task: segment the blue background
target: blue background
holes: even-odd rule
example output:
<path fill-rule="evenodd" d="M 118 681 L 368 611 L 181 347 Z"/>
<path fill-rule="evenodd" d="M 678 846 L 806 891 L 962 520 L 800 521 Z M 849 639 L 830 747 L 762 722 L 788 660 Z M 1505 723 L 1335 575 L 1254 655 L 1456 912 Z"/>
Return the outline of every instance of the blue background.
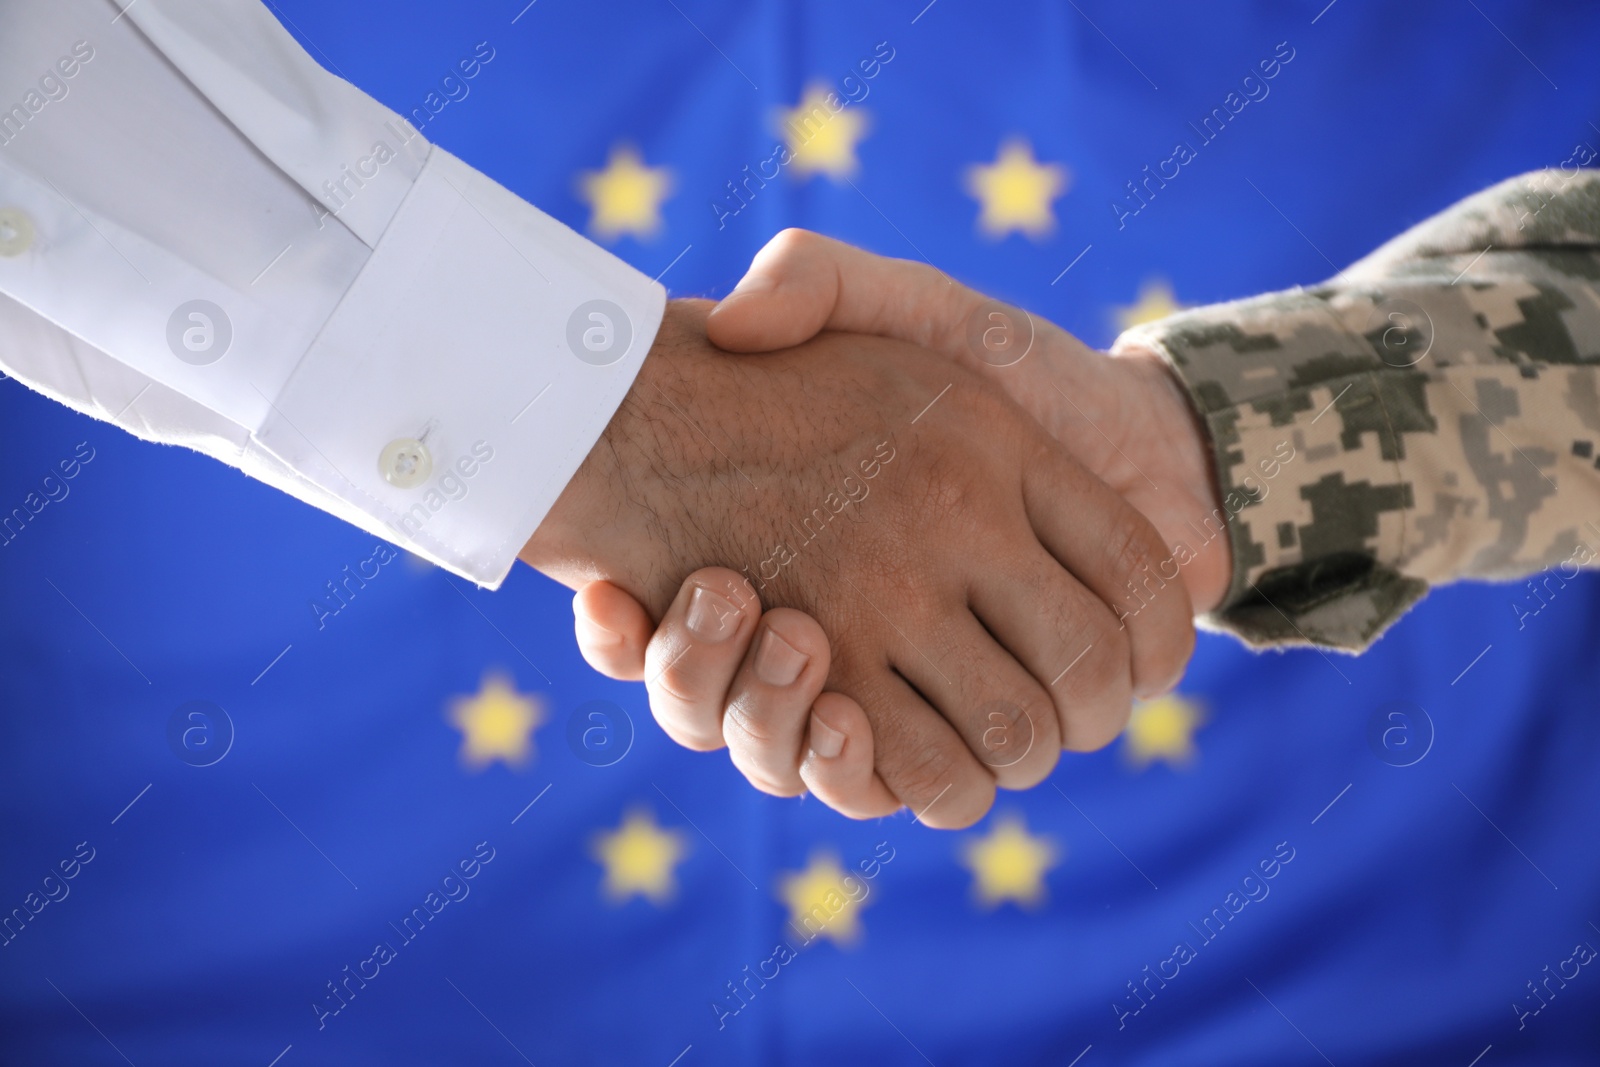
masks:
<path fill-rule="evenodd" d="M 1039 908 L 979 908 L 960 849 L 976 833 L 931 832 L 903 817 L 856 825 L 813 803 L 758 796 L 717 756 L 677 750 L 651 722 L 641 688 L 598 678 L 576 653 L 566 591 L 523 567 L 495 595 L 398 559 L 320 632 L 308 604 L 340 570 L 372 555 L 373 539 L 196 454 L 144 444 L 0 381 L 0 510 L 13 507 L 83 440 L 97 457 L 0 557 L 0 912 L 9 912 L 85 839 L 96 858 L 0 955 L 0 1057 L 6 1063 L 565 1063 L 1184 1064 L 1590 1064 L 1600 1061 L 1600 976 L 1587 967 L 1519 1030 L 1527 983 L 1599 937 L 1600 583 L 1585 575 L 1518 630 L 1513 585 L 1438 590 L 1366 657 L 1248 653 L 1224 638 L 1205 637 L 1181 691 L 1206 712 L 1192 765 L 1133 768 L 1120 748 L 1064 759 L 1048 785 L 998 802 L 1062 849 Z M 1103 345 L 1143 283 L 1161 276 L 1191 305 L 1319 280 L 1409 225 L 1501 177 L 1565 160 L 1579 141 L 1600 146 L 1600 11 L 1588 4 L 1259 0 L 1205 4 L 816 2 L 538 0 L 464 4 L 277 0 L 276 8 L 319 59 L 406 113 L 483 40 L 497 55 L 426 135 L 577 229 L 589 222 L 574 182 L 624 140 L 675 177 L 660 237 L 611 246 L 651 276 L 664 269 L 673 295 L 721 295 L 773 231 L 802 224 L 895 256 L 920 256 Z M 870 119 L 854 184 L 784 175 L 719 232 L 711 203 L 743 166 L 771 155 L 774 113 L 815 79 L 835 82 L 884 40 L 896 50 L 860 106 Z M 710 1003 L 784 935 L 779 879 L 825 849 L 849 864 L 887 840 L 896 858 L 873 880 L 856 945 L 812 944 L 721 1030 Z M 1014 135 L 1073 174 L 1050 238 L 984 240 L 961 174 Z M 533 762 L 465 768 L 445 708 L 497 669 L 547 705 Z M 689 842 L 671 901 L 608 902 L 590 843 L 638 806 Z M 1119 232 L 1107 204 L 1285 40 L 1297 56 L 1215 143 Z M 483 840 L 497 854 L 453 905 L 321 1031 L 309 1005 Z M 1296 850 L 1262 902 L 1251 904 L 1123 1029 L 1113 1005 L 1281 841 Z M 564 741 L 572 710 L 595 698 L 618 702 L 638 727 L 632 751 L 613 767 L 587 766 Z M 237 727 L 233 750 L 213 767 L 189 767 L 167 746 L 167 718 L 188 700 L 216 701 Z M 1372 716 L 1396 699 L 1426 708 L 1436 736 L 1420 763 L 1391 767 L 1367 740 Z"/>

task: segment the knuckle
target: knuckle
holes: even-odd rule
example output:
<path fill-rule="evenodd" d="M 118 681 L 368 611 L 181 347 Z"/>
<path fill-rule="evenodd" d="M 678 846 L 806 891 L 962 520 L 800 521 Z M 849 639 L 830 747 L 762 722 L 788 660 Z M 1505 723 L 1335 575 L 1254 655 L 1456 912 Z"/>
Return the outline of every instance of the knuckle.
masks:
<path fill-rule="evenodd" d="M 1063 723 L 1068 722 L 1077 709 L 1087 704 L 1091 705 L 1122 685 L 1131 685 L 1126 639 L 1118 630 L 1107 633 L 1086 633 L 1087 645 L 1077 651 L 1065 653 L 1071 663 L 1050 686 L 1051 697 Z"/>
<path fill-rule="evenodd" d="M 1047 694 L 1041 692 L 1022 709 L 1027 723 L 1019 726 L 1020 738 L 1029 747 L 1006 768 L 1002 784 L 1009 788 L 1028 788 L 1044 780 L 1054 769 L 1060 758 L 1062 733 L 1055 706 Z"/>
<path fill-rule="evenodd" d="M 657 670 L 647 682 L 647 689 L 653 704 L 660 703 L 665 706 L 692 707 L 700 702 L 698 679 L 693 672 L 686 669 L 682 661 L 687 657 L 681 655 Z"/>
<path fill-rule="evenodd" d="M 1125 724 L 1132 701 L 1131 677 L 1125 659 L 1098 667 L 1092 672 L 1086 673 L 1071 690 L 1061 696 L 1060 701 L 1063 729 L 1062 747 L 1075 751 L 1092 751 L 1104 747 L 1117 737 Z"/>
<path fill-rule="evenodd" d="M 1041 746 L 1025 760 L 1010 769 L 1005 781 L 998 783 L 1005 788 L 1015 790 L 1026 790 L 1038 785 L 1048 778 L 1058 765 L 1063 747 L 1057 744 L 1050 746 Z"/>
<path fill-rule="evenodd" d="M 724 735 L 731 745 L 737 741 L 742 747 L 751 747 L 764 752 L 776 750 L 789 733 L 792 724 L 785 723 L 768 708 L 761 708 L 744 699 L 736 699 L 728 705 L 724 713 L 723 724 Z"/>
<path fill-rule="evenodd" d="M 723 737 L 735 765 L 751 784 L 763 792 L 780 797 L 794 796 L 806 790 L 799 776 L 802 755 L 797 722 L 787 722 L 783 717 L 741 701 L 735 701 L 726 708 L 722 724 Z"/>
<path fill-rule="evenodd" d="M 1060 731 L 1053 699 L 1040 685 L 1036 695 L 1030 698 L 1024 709 L 1029 719 L 1033 733 L 1035 748 L 1042 745 L 1047 748 L 1055 746 L 1059 739 Z"/>
<path fill-rule="evenodd" d="M 899 798 L 927 825 L 946 828 L 964 828 L 980 820 L 993 804 L 995 785 L 993 777 L 969 766 L 971 759 L 964 746 L 953 743 L 921 745 L 895 776 L 894 789 Z"/>
<path fill-rule="evenodd" d="M 914 807 L 931 803 L 947 790 L 952 788 L 959 777 L 960 759 L 952 744 L 936 743 L 920 743 L 907 755 L 894 770 L 896 791 L 907 804 Z"/>
<path fill-rule="evenodd" d="M 1003 768 L 997 769 L 997 784 L 1004 788 L 1016 790 L 1030 788 L 1045 780 L 1054 770 L 1059 762 L 1062 749 L 1060 730 L 1052 726 L 1049 738 L 1036 734 L 1032 747 L 1023 758 Z M 1053 720 L 1055 714 L 1052 708 L 1048 716 Z"/>
<path fill-rule="evenodd" d="M 1015 699 L 991 701 L 978 708 L 975 724 L 978 735 L 973 753 L 986 765 L 1003 775 L 1023 765 L 1039 762 L 1035 751 L 1053 747 L 1058 734 L 1055 709 L 1046 695 L 1041 691 Z"/>
<path fill-rule="evenodd" d="M 774 758 L 774 753 L 770 750 L 742 743 L 730 737 L 728 746 L 731 763 L 754 788 L 771 796 L 790 797 L 805 792 L 805 785 L 799 776 L 797 761 L 793 759 Z"/>
<path fill-rule="evenodd" d="M 820 246 L 822 238 L 819 234 L 799 227 L 787 227 L 776 234 L 768 243 L 766 247 L 774 254 L 785 256 L 796 254 Z"/>
<path fill-rule="evenodd" d="M 912 261 L 911 269 L 919 289 L 942 292 L 941 304 L 947 313 L 942 318 L 929 321 L 924 328 L 928 331 L 925 341 L 939 351 L 960 351 L 967 345 L 968 318 L 989 302 L 988 298 L 972 289 L 958 283 L 952 286 L 941 272 L 930 264 Z"/>
<path fill-rule="evenodd" d="M 662 730 L 672 741 L 680 746 L 696 752 L 709 752 L 725 747 L 720 735 L 697 729 L 691 721 L 652 698 L 651 703 L 652 715 Z"/>
<path fill-rule="evenodd" d="M 717 720 L 720 709 L 697 694 L 694 681 L 669 669 L 648 680 L 646 684 L 652 714 L 665 731 L 679 744 L 696 751 L 709 751 L 723 747 L 722 731 Z"/>
<path fill-rule="evenodd" d="M 996 797 L 996 784 L 993 778 L 986 775 L 957 786 L 938 802 L 937 806 L 925 811 L 923 820 L 926 824 L 943 829 L 965 829 L 976 824 L 991 810 Z"/>
<path fill-rule="evenodd" d="M 1073 680 L 1075 690 L 1091 693 L 1103 691 L 1127 680 L 1131 670 L 1131 647 L 1128 632 L 1125 627 L 1118 625 L 1109 612 L 1097 611 L 1095 620 L 1085 632 L 1090 648 L 1083 660 L 1066 678 Z"/>
<path fill-rule="evenodd" d="M 1131 666 L 1125 652 L 1107 649 L 1107 655 L 1086 657 L 1097 661 L 1063 698 L 1063 748 L 1075 751 L 1092 751 L 1105 747 L 1121 733 L 1132 707 L 1132 687 Z"/>
<path fill-rule="evenodd" d="M 1132 696 L 1132 680 L 1128 662 L 1125 657 L 1114 658 L 1107 656 L 1108 663 L 1104 669 L 1103 678 L 1087 696 L 1087 702 L 1094 707 L 1125 708 L 1131 704 Z"/>
<path fill-rule="evenodd" d="M 1156 573 L 1154 565 L 1160 554 L 1159 544 L 1144 518 L 1130 506 L 1124 505 L 1124 511 L 1107 542 L 1107 555 L 1108 571 L 1118 583 L 1132 585 L 1142 576 L 1158 588 L 1166 582 Z"/>
<path fill-rule="evenodd" d="M 1097 665 L 1101 673 L 1101 681 L 1110 683 L 1120 679 L 1125 681 L 1130 673 L 1132 651 L 1130 634 L 1126 628 L 1116 624 L 1113 618 L 1107 617 L 1096 640 L 1103 654 Z"/>
<path fill-rule="evenodd" d="M 1114 707 L 1122 710 L 1096 716 L 1085 716 L 1075 722 L 1066 747 L 1074 751 L 1085 752 L 1097 751 L 1109 745 L 1121 735 L 1129 720 L 1132 705 L 1131 696 L 1120 699 Z"/>
<path fill-rule="evenodd" d="M 842 779 L 824 772 L 809 760 L 799 768 L 799 775 L 810 793 L 821 803 L 844 817 L 854 820 L 864 820 L 889 816 L 902 807 L 887 791 L 874 790 L 870 778 L 854 778 Z"/>

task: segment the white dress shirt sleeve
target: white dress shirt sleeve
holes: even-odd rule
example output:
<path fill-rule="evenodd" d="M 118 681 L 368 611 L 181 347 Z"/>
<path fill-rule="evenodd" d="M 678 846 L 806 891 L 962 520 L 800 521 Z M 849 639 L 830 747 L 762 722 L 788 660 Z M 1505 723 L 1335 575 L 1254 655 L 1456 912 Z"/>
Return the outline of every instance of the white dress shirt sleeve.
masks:
<path fill-rule="evenodd" d="M 0 368 L 36 390 L 143 437 L 196 448 L 482 585 L 496 587 L 614 414 L 652 342 L 666 303 L 663 288 L 425 139 L 406 121 L 313 61 L 258 0 L 4 1 L 0 19 Z M 466 64 L 493 61 L 487 43 Z"/>

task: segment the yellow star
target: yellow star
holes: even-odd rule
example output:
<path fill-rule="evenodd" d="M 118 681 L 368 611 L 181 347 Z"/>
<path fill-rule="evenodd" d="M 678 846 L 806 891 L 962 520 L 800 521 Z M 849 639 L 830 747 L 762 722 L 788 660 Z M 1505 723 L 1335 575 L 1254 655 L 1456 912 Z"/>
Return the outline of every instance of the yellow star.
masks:
<path fill-rule="evenodd" d="M 475 769 L 480 769 L 497 759 L 509 765 L 525 764 L 534 753 L 532 734 L 544 721 L 543 703 L 533 696 L 520 694 L 512 682 L 500 675 L 489 674 L 484 677 L 477 695 L 454 698 L 450 704 L 449 719 L 464 735 L 460 755 L 462 762 Z"/>
<path fill-rule="evenodd" d="M 815 84 L 808 88 L 795 108 L 780 112 L 780 130 L 785 138 L 791 158 L 790 166 L 798 177 L 821 173 L 837 179 L 853 176 L 859 165 L 856 155 L 857 144 L 865 135 L 869 122 L 860 108 L 822 86 Z M 837 104 L 845 105 L 836 112 L 828 103 L 830 95 Z"/>
<path fill-rule="evenodd" d="M 638 152 L 632 145 L 620 144 L 613 147 L 604 170 L 582 172 L 579 182 L 580 197 L 592 207 L 589 230 L 602 239 L 613 240 L 627 233 L 641 239 L 653 237 L 661 228 L 661 205 L 673 189 L 670 169 L 645 167 Z"/>
<path fill-rule="evenodd" d="M 683 835 L 675 830 L 662 830 L 647 810 L 641 808 L 629 811 L 619 829 L 595 836 L 592 848 L 593 857 L 605 868 L 604 893 L 610 900 L 620 903 L 636 895 L 645 897 L 659 905 L 665 904 L 676 892 L 674 869 L 688 851 Z"/>
<path fill-rule="evenodd" d="M 963 845 L 963 863 L 975 874 L 974 893 L 983 906 L 992 909 L 1007 899 L 1028 907 L 1039 905 L 1045 897 L 1044 874 L 1060 862 L 1060 850 L 1049 838 L 1029 835 L 1022 817 L 1006 816 L 998 819 L 989 833 L 981 838 L 969 838 Z"/>
<path fill-rule="evenodd" d="M 1070 172 L 1062 165 L 1037 163 L 1027 140 L 1011 139 L 1002 144 L 995 164 L 975 164 L 966 170 L 966 191 L 979 200 L 982 209 L 978 221 L 979 229 L 997 240 L 1015 230 L 1037 239 L 1046 235 L 1056 226 L 1051 202 L 1066 192 L 1070 184 Z"/>
<path fill-rule="evenodd" d="M 1144 323 L 1159 320 L 1183 309 L 1184 305 L 1178 304 L 1170 286 L 1163 280 L 1155 279 L 1142 284 L 1136 303 L 1130 306 L 1116 308 L 1116 317 L 1119 328 L 1125 330 Z"/>
<path fill-rule="evenodd" d="M 1136 703 L 1124 734 L 1124 755 L 1137 766 L 1143 768 L 1160 759 L 1173 766 L 1181 766 L 1192 762 L 1196 754 L 1192 735 L 1205 719 L 1197 704 L 1175 694 L 1169 694 L 1152 700 Z"/>
<path fill-rule="evenodd" d="M 789 907 L 791 928 L 806 942 L 825 935 L 841 946 L 854 943 L 860 935 L 859 913 L 867 898 L 867 882 L 846 873 L 840 866 L 836 856 L 829 852 L 813 853 L 805 871 L 785 873 L 780 880 L 779 897 Z"/>

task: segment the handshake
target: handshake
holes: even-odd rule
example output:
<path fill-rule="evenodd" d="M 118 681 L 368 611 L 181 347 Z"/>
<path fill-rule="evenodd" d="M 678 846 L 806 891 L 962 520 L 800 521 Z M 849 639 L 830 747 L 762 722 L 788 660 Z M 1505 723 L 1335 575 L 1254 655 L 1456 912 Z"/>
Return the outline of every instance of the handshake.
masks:
<path fill-rule="evenodd" d="M 1096 750 L 1121 733 L 1134 697 L 1152 697 L 1178 682 L 1194 646 L 1193 615 L 1217 607 L 1232 578 L 1228 537 L 1195 538 L 1221 514 L 1205 435 L 1179 382 L 1153 352 L 1098 353 L 1058 328 L 967 290 L 925 264 L 885 259 L 804 231 L 787 230 L 769 243 L 725 301 L 674 301 L 629 395 L 520 558 L 574 588 L 577 640 L 588 662 L 609 677 L 646 681 L 655 718 L 674 741 L 698 751 L 727 747 L 735 765 L 757 789 L 784 797 L 808 791 L 851 818 L 886 816 L 904 805 L 931 827 L 967 827 L 990 809 L 996 787 L 1029 788 L 1051 773 L 1061 749 Z"/>

